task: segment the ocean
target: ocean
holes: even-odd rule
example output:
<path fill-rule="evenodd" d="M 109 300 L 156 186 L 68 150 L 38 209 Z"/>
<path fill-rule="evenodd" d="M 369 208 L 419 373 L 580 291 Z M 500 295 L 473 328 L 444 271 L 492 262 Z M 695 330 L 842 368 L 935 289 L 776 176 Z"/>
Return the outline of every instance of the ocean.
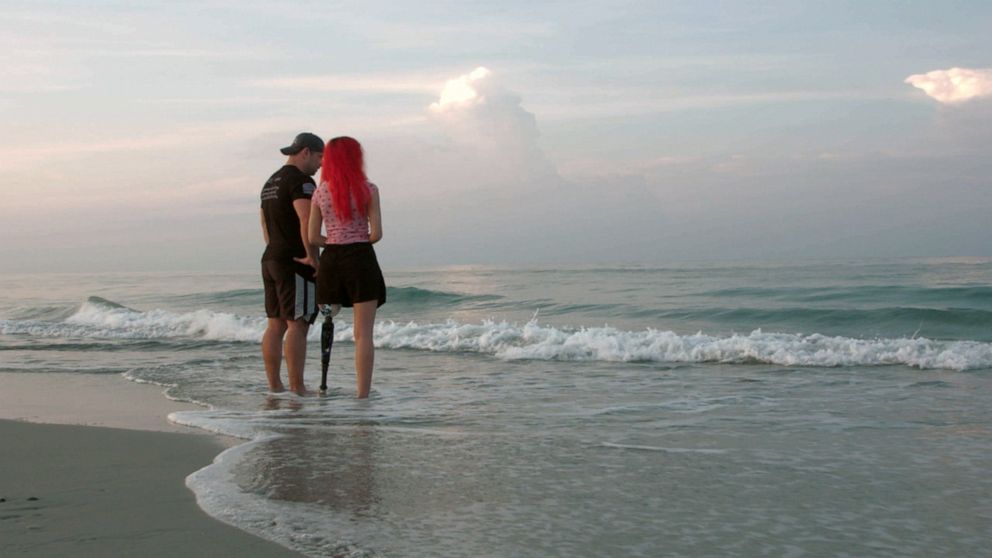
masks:
<path fill-rule="evenodd" d="M 0 274 L 0 372 L 106 374 L 162 386 L 169 398 L 200 403 L 204 410 L 173 414 L 176 422 L 245 439 L 186 481 L 208 514 L 311 556 L 926 556 L 984 556 L 992 538 L 992 258 L 954 259 L 534 268 L 464 267 L 395 271 L 384 262 L 389 302 L 380 309 L 375 332 L 376 362 L 371 399 L 356 401 L 349 310 L 339 315 L 327 397 L 267 394 L 259 343 L 265 324 L 258 273 Z M 319 321 L 311 331 L 306 377 L 311 389 L 319 383 Z"/>

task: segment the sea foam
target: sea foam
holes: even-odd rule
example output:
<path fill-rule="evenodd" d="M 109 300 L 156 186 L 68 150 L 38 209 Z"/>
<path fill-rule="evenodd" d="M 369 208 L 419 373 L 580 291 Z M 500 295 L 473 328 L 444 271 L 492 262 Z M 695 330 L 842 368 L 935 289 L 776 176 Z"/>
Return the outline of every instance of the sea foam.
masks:
<path fill-rule="evenodd" d="M 924 369 L 974 370 L 992 368 L 992 343 L 973 341 L 942 341 L 923 338 L 884 338 L 866 339 L 816 334 L 768 333 L 758 330 L 745 335 L 715 336 L 699 333 L 687 335 L 660 329 L 630 331 L 609 327 L 558 327 L 540 324 L 535 319 L 523 324 L 492 320 L 469 324 L 451 320 L 430 323 L 381 321 L 376 324 L 373 342 L 380 348 L 482 354 L 505 360 L 535 360 L 609 362 L 759 363 L 787 366 L 825 367 L 903 365 Z M 266 319 L 200 309 L 186 314 L 157 309 L 143 312 L 97 300 L 89 300 L 64 322 L 0 321 L 2 334 L 25 334 L 46 337 L 141 339 L 184 338 L 223 342 L 260 342 Z M 336 341 L 353 341 L 350 322 L 338 319 Z M 313 327 L 309 339 L 317 340 L 320 327 Z"/>
<path fill-rule="evenodd" d="M 992 344 L 972 341 L 936 341 L 923 338 L 883 339 L 863 339 L 754 331 L 749 334 L 719 337 L 702 334 L 684 335 L 662 330 L 625 331 L 610 327 L 576 328 L 560 328 L 539 325 L 535 319 L 521 326 L 507 322 L 485 321 L 479 324 L 464 324 L 451 320 L 443 323 L 429 324 L 384 322 L 376 325 L 375 340 L 377 346 L 398 349 L 405 348 L 447 352 L 477 352 L 508 360 L 528 359 L 565 361 L 762 363 L 792 366 L 838 367 L 847 366 L 906 365 L 923 369 L 979 369 L 992 367 Z M 348 339 L 351 333 L 346 331 L 337 337 Z"/>
<path fill-rule="evenodd" d="M 23 334 L 44 337 L 73 338 L 141 339 L 195 338 L 213 341 L 259 341 L 265 328 L 265 319 L 241 316 L 202 309 L 186 313 L 177 313 L 164 310 L 138 311 L 94 297 L 82 304 L 76 312 L 61 322 L 52 322 L 29 320 L 0 320 L 0 335 Z"/>

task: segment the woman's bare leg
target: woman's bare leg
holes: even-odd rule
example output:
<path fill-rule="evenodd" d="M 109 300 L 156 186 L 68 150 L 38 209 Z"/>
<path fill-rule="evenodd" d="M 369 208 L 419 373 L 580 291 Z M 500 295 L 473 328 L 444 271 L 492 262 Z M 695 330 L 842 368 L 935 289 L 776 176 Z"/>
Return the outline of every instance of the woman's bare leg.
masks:
<path fill-rule="evenodd" d="M 357 391 L 357 398 L 364 398 L 368 397 L 371 386 L 373 372 L 374 358 L 373 331 L 375 316 L 378 304 L 376 300 L 354 304 L 354 322 L 355 360 Z"/>

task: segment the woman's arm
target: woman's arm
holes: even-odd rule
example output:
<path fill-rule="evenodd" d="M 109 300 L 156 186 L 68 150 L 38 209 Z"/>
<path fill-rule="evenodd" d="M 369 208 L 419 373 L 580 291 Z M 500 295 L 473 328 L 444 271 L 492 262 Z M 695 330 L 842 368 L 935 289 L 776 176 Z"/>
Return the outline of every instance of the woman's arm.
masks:
<path fill-rule="evenodd" d="M 376 243 L 383 237 L 380 203 L 378 188 L 372 189 L 371 196 L 369 203 L 368 218 L 370 229 L 370 243 Z"/>
<path fill-rule="evenodd" d="M 326 246 L 326 237 L 321 235 L 322 215 L 319 204 L 315 200 L 312 204 L 309 217 L 308 228 L 308 236 L 310 244 L 322 248 Z"/>

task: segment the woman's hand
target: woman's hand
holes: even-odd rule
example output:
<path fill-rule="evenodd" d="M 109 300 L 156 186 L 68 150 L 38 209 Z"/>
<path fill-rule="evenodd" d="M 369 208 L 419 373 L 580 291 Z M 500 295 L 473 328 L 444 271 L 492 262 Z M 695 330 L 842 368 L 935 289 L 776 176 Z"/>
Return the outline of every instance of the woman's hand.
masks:
<path fill-rule="evenodd" d="M 319 272 L 319 262 L 314 258 L 307 257 L 305 258 L 293 258 L 295 262 L 311 267 L 313 270 L 313 277 L 316 278 Z"/>

